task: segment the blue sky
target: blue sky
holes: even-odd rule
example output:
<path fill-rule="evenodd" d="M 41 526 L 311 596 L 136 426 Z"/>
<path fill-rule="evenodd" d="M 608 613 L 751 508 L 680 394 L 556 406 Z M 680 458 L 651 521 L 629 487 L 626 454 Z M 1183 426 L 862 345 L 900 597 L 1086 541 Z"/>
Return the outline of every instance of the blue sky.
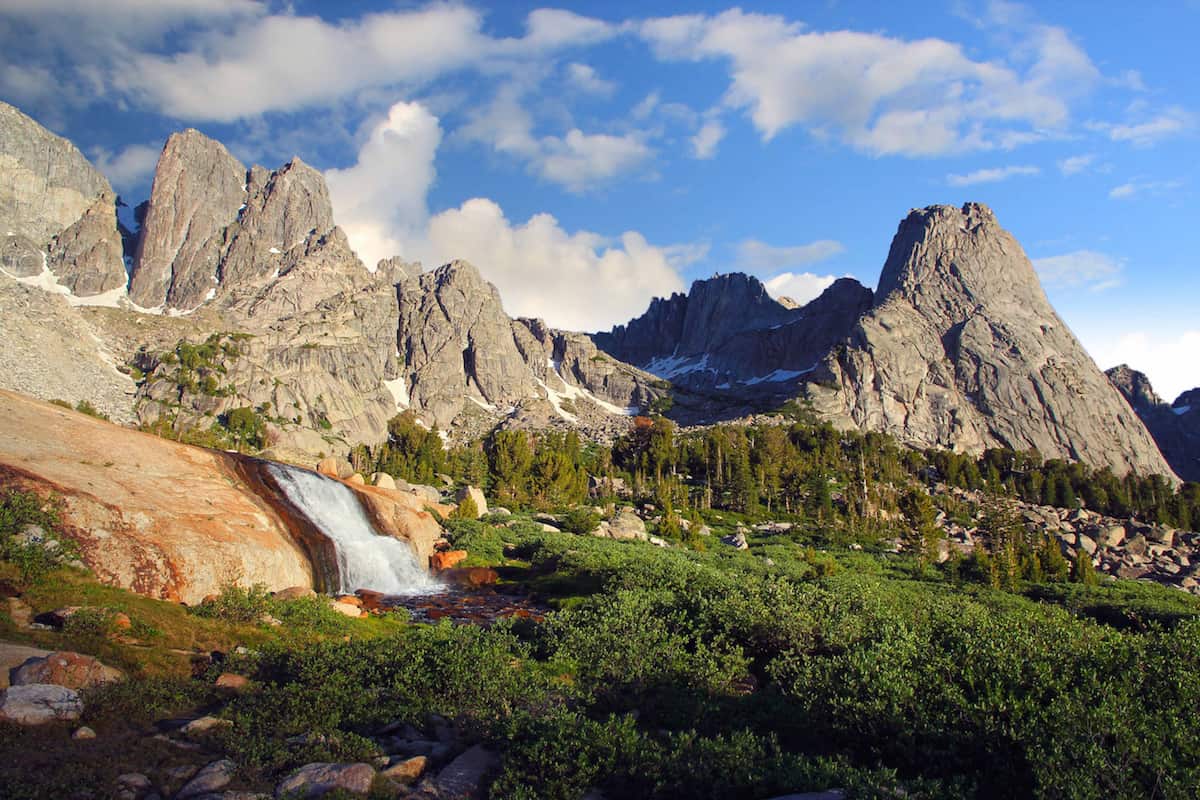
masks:
<path fill-rule="evenodd" d="M 131 204 L 144 200 L 160 145 L 171 131 L 193 126 L 222 141 L 243 161 L 275 167 L 296 154 L 327 173 L 338 218 L 365 262 L 396 253 L 429 265 L 464 256 L 499 286 L 508 311 L 583 330 L 605 327 L 642 312 L 651 296 L 684 289 L 693 278 L 743 268 L 766 280 L 773 291 L 806 299 L 845 273 L 874 286 L 897 224 L 910 207 L 977 200 L 989 204 L 1038 266 L 1051 299 L 1103 368 L 1124 361 L 1147 372 L 1166 399 L 1200 383 L 1198 166 L 1200 3 L 1186 1 L 1139 4 L 1062 2 L 1037 6 L 995 2 L 846 3 L 576 2 L 565 3 L 259 2 L 252 0 L 115 0 L 102 4 L 56 0 L 7 0 L 0 12 L 0 96 L 79 144 Z"/>

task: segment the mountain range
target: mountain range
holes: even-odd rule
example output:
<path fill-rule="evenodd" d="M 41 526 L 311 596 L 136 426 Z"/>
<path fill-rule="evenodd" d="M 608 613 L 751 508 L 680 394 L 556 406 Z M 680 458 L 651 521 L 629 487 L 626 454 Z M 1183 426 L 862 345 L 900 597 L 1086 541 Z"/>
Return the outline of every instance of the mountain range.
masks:
<path fill-rule="evenodd" d="M 685 425 L 736 419 L 799 399 L 837 427 L 887 432 L 908 445 L 970 451 L 1002 446 L 1127 471 L 1200 479 L 1200 395 L 1163 404 L 1140 374 L 1123 367 L 1103 374 L 1051 306 L 1023 249 L 983 204 L 913 210 L 901 222 L 874 291 L 846 277 L 803 306 L 775 301 L 756 278 L 734 272 L 695 282 L 688 293 L 653 299 L 644 315 L 603 333 L 557 331 L 539 320 L 508 317 L 498 292 L 474 266 L 458 260 L 428 272 L 397 257 L 364 266 L 336 222 L 323 175 L 296 157 L 275 170 L 241 164 L 223 145 L 191 129 L 170 136 L 159 159 L 149 200 L 136 209 L 137 231 L 120 226 L 113 188 L 77 149 L 10 105 L 0 103 L 0 341 L 0 386 L 40 397 L 89 402 L 119 421 L 182 428 L 210 425 L 235 409 L 250 408 L 265 421 L 269 446 L 282 455 L 328 453 L 386 437 L 388 420 L 403 409 L 456 438 L 473 438 L 498 426 L 569 427 L 607 438 L 623 432 L 637 413 L 665 412 Z"/>

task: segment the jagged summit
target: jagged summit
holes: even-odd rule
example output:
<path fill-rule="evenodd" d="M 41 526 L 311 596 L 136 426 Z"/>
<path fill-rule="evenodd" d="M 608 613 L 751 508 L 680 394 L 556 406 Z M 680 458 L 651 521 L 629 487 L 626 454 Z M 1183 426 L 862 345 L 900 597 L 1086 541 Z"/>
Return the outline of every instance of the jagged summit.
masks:
<path fill-rule="evenodd" d="M 741 403 L 743 390 L 753 386 L 752 392 L 777 394 L 812 367 L 871 304 L 871 292 L 849 277 L 838 280 L 820 296 L 803 307 L 787 306 L 770 297 L 759 279 L 742 273 L 730 273 L 694 282 L 686 295 L 677 293 L 666 299 L 656 298 L 642 317 L 592 337 L 600 349 L 684 387 L 728 393 L 732 403 Z M 697 411 L 702 415 L 713 411 L 720 402 L 719 395 Z"/>
<path fill-rule="evenodd" d="M 400 311 L 398 342 L 404 366 L 397 390 L 405 404 L 445 429 L 468 412 L 502 418 L 521 415 L 534 423 L 562 422 L 579 423 L 589 409 L 599 414 L 624 416 L 647 407 L 657 395 L 650 387 L 653 377 L 601 356 L 587 336 L 549 329 L 539 320 L 511 319 L 504 311 L 498 290 L 470 262 L 453 261 L 424 274 L 403 271 L 397 289 Z"/>
<path fill-rule="evenodd" d="M 274 172 L 258 166 L 248 169 L 221 144 L 192 128 L 169 137 L 160 156 L 134 262 L 130 298 L 141 307 L 190 310 L 221 295 L 241 292 L 285 273 L 289 257 L 331 234 L 334 228 L 332 207 L 323 175 L 296 157 Z"/>
<path fill-rule="evenodd" d="M 122 256 L 122 241 L 116 225 L 116 198 L 108 181 L 71 142 L 52 133 L 16 108 L 0 100 L 0 266 L 11 278 L 40 280 L 43 286 L 57 285 L 79 297 L 94 296 L 124 289 L 126 277 Z"/>
<path fill-rule="evenodd" d="M 1149 379 L 1144 373 L 1123 364 L 1107 370 L 1106 375 L 1141 419 L 1157 443 L 1163 455 L 1182 480 L 1200 481 L 1200 387 L 1184 392 L 1171 404 L 1166 404 L 1154 390 Z"/>
<path fill-rule="evenodd" d="M 912 445 L 974 451 L 996 446 L 1038 450 L 1044 455 L 1112 466 L 1117 472 L 1172 473 L 1147 431 L 1051 307 L 1032 266 L 1015 238 L 1000 226 L 990 208 L 970 202 L 962 207 L 935 206 L 911 212 L 900 224 L 882 273 L 874 307 L 855 325 L 843 347 L 833 349 L 812 376 L 806 391 L 818 412 L 843 425 L 887 432 Z"/>

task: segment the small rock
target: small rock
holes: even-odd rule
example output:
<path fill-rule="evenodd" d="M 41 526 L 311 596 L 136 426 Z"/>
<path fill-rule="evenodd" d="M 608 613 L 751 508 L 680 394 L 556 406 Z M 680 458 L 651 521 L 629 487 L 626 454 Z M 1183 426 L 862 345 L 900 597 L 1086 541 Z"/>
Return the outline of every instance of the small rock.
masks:
<path fill-rule="evenodd" d="M 331 600 L 329 604 L 330 608 L 348 617 L 354 618 L 358 618 L 366 614 L 358 605 L 354 605 Z"/>
<path fill-rule="evenodd" d="M 241 692 L 250 686 L 250 680 L 244 676 L 234 673 L 225 672 L 220 674 L 214 683 L 217 688 L 228 689 L 237 692 Z"/>
<path fill-rule="evenodd" d="M 1078 536 L 1078 546 L 1088 553 L 1088 555 L 1094 555 L 1096 552 L 1098 547 L 1096 541 L 1086 535 L 1080 534 Z"/>
<path fill-rule="evenodd" d="M 72 739 L 77 740 L 88 740 L 95 739 L 97 736 L 96 732 L 91 728 L 87 726 L 81 726 L 72 733 Z"/>
<path fill-rule="evenodd" d="M 232 760 L 224 759 L 209 764 L 200 770 L 176 795 L 176 800 L 183 800 L 220 791 L 231 782 L 236 773 L 236 766 Z"/>
<path fill-rule="evenodd" d="M 0 692 L 0 721 L 7 721 L 23 725 L 36 725 L 54 721 L 66 721 L 78 719 L 83 713 L 83 704 L 77 693 L 72 689 L 63 686 L 48 684 L 27 684 L 11 687 Z"/>
<path fill-rule="evenodd" d="M 366 483 L 365 479 L 361 474 L 356 472 L 346 479 L 348 483 L 356 485 L 365 485 Z"/>
<path fill-rule="evenodd" d="M 423 775 L 428 763 L 428 757 L 419 755 L 407 758 L 390 765 L 380 773 L 384 776 L 399 783 L 407 785 L 414 782 Z"/>
<path fill-rule="evenodd" d="M 450 551 L 436 552 L 430 556 L 430 569 L 436 573 L 453 567 L 464 560 L 468 557 L 468 553 L 463 550 L 448 550 Z"/>
<path fill-rule="evenodd" d="M 363 603 L 362 599 L 356 595 L 340 595 L 335 598 L 336 603 L 337 602 L 351 605 L 362 608 Z"/>
<path fill-rule="evenodd" d="M 499 579 L 499 575 L 496 570 L 484 567 L 471 567 L 469 568 L 459 568 L 444 570 L 439 573 L 439 577 L 452 584 L 476 588 L 484 586 L 494 585 Z"/>
<path fill-rule="evenodd" d="M 483 779 L 498 765 L 498 759 L 492 752 L 477 744 L 456 758 L 439 773 L 434 784 L 436 796 L 441 800 L 465 800 L 482 797 Z"/>
<path fill-rule="evenodd" d="M 274 593 L 275 598 L 281 600 L 291 600 L 308 597 L 316 597 L 316 593 L 311 587 L 297 586 L 286 588 Z"/>
<path fill-rule="evenodd" d="M 485 496 L 481 489 L 473 486 L 464 486 L 455 494 L 455 501 L 460 504 L 468 497 L 473 501 L 477 511 L 476 518 L 481 517 L 489 513 L 488 505 Z"/>
<path fill-rule="evenodd" d="M 354 794 L 365 795 L 369 792 L 376 772 L 371 765 L 365 763 L 343 764 L 321 763 L 312 763 L 304 766 L 292 773 L 277 785 L 275 795 L 278 799 L 287 796 L 299 798 L 316 798 L 338 789 Z"/>
<path fill-rule="evenodd" d="M 371 477 L 371 484 L 377 487 L 389 490 L 395 491 L 397 488 L 395 480 L 390 474 L 383 472 L 374 472 Z"/>
<path fill-rule="evenodd" d="M 185 736 L 193 739 L 205 736 L 212 733 L 221 728 L 231 726 L 233 722 L 223 719 L 211 715 L 201 717 L 191 721 L 181 727 L 180 732 Z"/>
<path fill-rule="evenodd" d="M 732 535 L 723 537 L 719 540 L 724 544 L 731 546 L 739 550 L 748 550 L 748 543 L 743 532 L 739 531 Z"/>
<path fill-rule="evenodd" d="M 141 773 L 125 773 L 116 778 L 117 787 L 135 792 L 140 792 L 150 789 L 153 785 L 149 777 Z"/>
<path fill-rule="evenodd" d="M 1103 528 L 1098 531 L 1096 537 L 1100 544 L 1106 547 L 1118 547 L 1125 541 L 1126 533 L 1124 525 L 1115 525 Z"/>
<path fill-rule="evenodd" d="M 361 602 L 361 607 L 368 610 L 379 610 L 383 608 L 386 595 L 380 592 L 366 589 L 360 589 L 355 592 Z"/>

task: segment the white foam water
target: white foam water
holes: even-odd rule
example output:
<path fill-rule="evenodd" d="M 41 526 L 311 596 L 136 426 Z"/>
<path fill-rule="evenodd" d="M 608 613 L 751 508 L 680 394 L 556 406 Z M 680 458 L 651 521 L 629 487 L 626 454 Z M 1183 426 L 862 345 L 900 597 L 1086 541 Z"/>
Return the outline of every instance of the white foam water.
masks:
<path fill-rule="evenodd" d="M 341 592 L 346 593 L 363 588 L 390 594 L 422 594 L 440 591 L 443 587 L 420 567 L 415 554 L 408 544 L 392 537 L 378 534 L 371 524 L 354 492 L 342 483 L 310 471 L 285 465 L 271 463 L 267 468 L 292 505 L 333 542 L 336 552 Z"/>

